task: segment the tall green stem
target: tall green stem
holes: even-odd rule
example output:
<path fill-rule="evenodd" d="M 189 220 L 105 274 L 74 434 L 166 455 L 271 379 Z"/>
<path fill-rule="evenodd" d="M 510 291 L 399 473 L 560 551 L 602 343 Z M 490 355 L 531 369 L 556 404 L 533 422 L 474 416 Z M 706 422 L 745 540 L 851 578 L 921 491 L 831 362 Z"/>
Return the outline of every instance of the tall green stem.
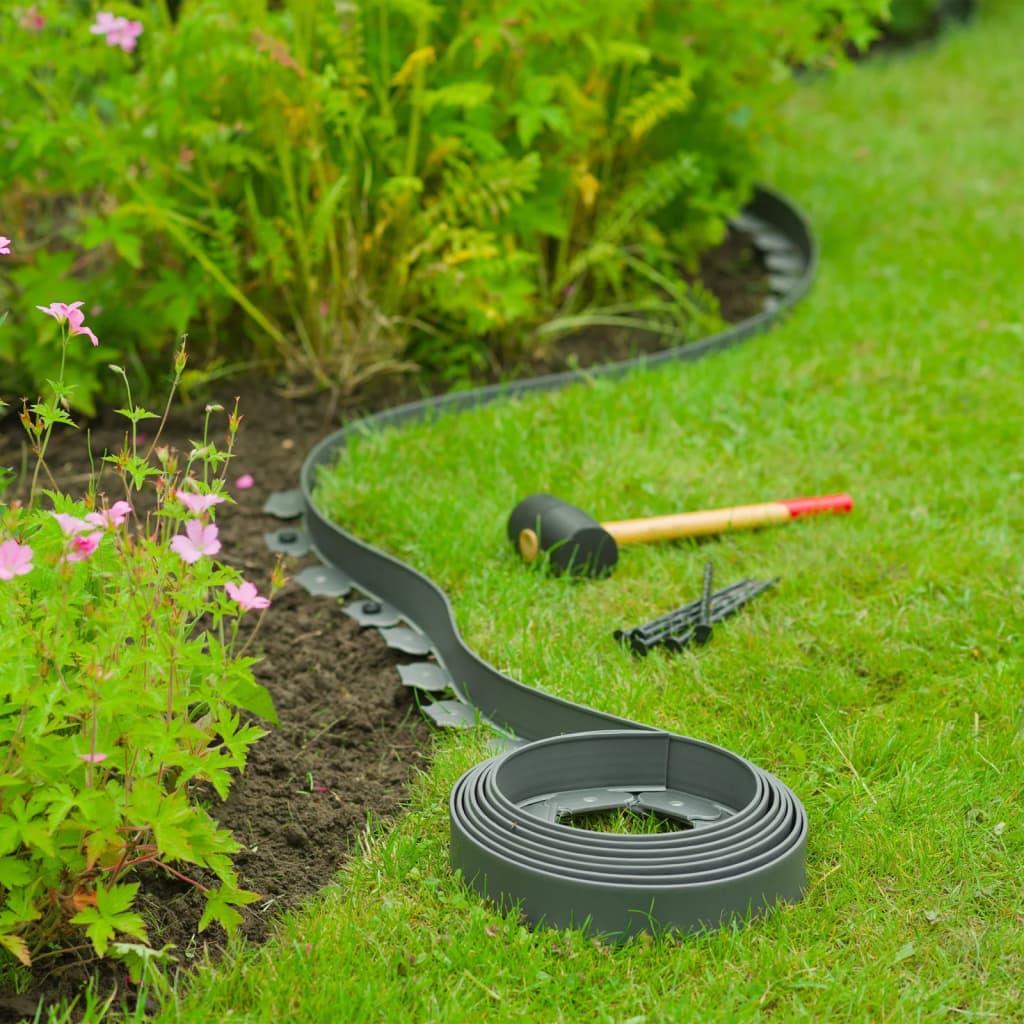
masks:
<path fill-rule="evenodd" d="M 413 73 L 413 84 L 410 102 L 412 107 L 404 174 L 408 177 L 413 177 L 417 168 L 423 115 L 423 98 L 426 70 L 425 61 L 419 61 Z M 420 51 L 427 45 L 427 21 L 422 18 L 417 23 L 416 31 L 415 50 Z"/>
<path fill-rule="evenodd" d="M 32 478 L 29 495 L 29 508 L 34 506 L 36 492 L 40 470 L 43 466 L 45 453 L 53 430 L 54 421 L 53 417 L 47 417 L 45 431 L 37 452 L 37 459 Z M 61 351 L 61 359 L 59 372 L 53 399 L 55 411 L 63 395 L 68 339 L 68 328 L 62 324 Z"/>

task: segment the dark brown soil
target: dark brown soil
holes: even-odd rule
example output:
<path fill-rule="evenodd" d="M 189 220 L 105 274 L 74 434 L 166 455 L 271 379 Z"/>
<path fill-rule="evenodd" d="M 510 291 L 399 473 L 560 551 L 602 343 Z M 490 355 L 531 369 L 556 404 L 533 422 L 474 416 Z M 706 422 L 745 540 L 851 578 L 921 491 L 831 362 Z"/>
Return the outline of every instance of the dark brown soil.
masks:
<path fill-rule="evenodd" d="M 391 651 L 375 631 L 364 632 L 329 599 L 311 596 L 291 582 L 275 598 L 253 646 L 262 659 L 255 672 L 271 692 L 280 720 L 255 746 L 227 801 L 212 808 L 215 817 L 244 847 L 234 860 L 243 886 L 261 894 L 261 900 L 243 909 L 242 935 L 256 943 L 267 940 L 278 914 L 313 897 L 342 867 L 370 818 L 386 821 L 400 814 L 411 775 L 428 764 L 432 737 L 396 670 L 404 657 Z M 269 493 L 296 486 L 303 457 L 318 439 L 338 425 L 338 417 L 328 397 L 289 401 L 263 381 L 226 384 L 215 397 L 229 409 L 237 394 L 243 419 L 228 480 L 251 473 L 255 487 L 233 491 L 237 504 L 218 509 L 224 559 L 264 588 L 276 558 L 266 548 L 263 534 L 281 525 L 260 511 Z M 196 931 L 203 904 L 199 893 L 172 877 L 154 872 L 144 877 L 139 899 L 155 947 L 171 942 L 183 964 L 208 952 L 216 957 L 227 939 L 219 926 Z M 0 992 L 0 1023 L 32 1019 L 38 1005 L 73 996 L 92 975 L 106 991 L 115 985 L 130 998 L 132 989 L 122 969 L 70 955 L 34 969 L 27 993 Z M 704 280 L 719 296 L 726 318 L 739 319 L 759 309 L 763 271 L 747 239 L 735 236 L 704 261 Z M 90 468 L 82 433 L 70 431 L 54 439 L 48 464 L 63 489 L 74 496 L 83 492 Z M 585 367 L 630 353 L 609 352 L 607 336 L 576 340 L 559 355 L 536 366 L 534 373 L 564 368 L 568 360 Z M 162 440 L 184 451 L 202 435 L 202 405 L 172 415 Z M 418 395 L 408 381 L 394 381 L 356 396 L 355 407 L 382 407 Z M 23 435 L 13 415 L 0 422 L 0 466 L 20 466 Z M 95 456 L 120 448 L 125 421 L 111 418 L 92 424 L 91 445 Z M 309 558 L 286 565 L 290 576 L 314 559 Z M 107 478 L 113 501 L 115 478 Z"/>

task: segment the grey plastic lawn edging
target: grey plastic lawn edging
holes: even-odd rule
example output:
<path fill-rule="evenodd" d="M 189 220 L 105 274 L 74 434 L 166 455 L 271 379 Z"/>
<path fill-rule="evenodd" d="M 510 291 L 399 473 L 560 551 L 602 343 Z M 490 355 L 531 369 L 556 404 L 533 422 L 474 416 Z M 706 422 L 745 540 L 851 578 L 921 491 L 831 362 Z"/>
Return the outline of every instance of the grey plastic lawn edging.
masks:
<path fill-rule="evenodd" d="M 450 799 L 451 864 L 470 885 L 505 909 L 517 908 L 532 922 L 558 927 L 584 927 L 618 941 L 641 931 L 697 932 L 758 915 L 782 901 L 799 901 L 805 885 L 806 813 L 796 796 L 774 776 L 727 750 L 557 698 L 499 672 L 471 650 L 460 636 L 446 593 L 419 571 L 356 537 L 328 518 L 314 500 L 317 471 L 333 462 L 355 432 L 418 421 L 441 410 L 456 412 L 534 391 L 552 390 L 595 377 L 617 377 L 638 368 L 698 359 L 762 332 L 806 293 L 816 272 L 818 247 L 801 212 L 778 193 L 761 187 L 735 223 L 752 235 L 769 271 L 772 295 L 761 313 L 701 341 L 639 358 L 428 399 L 374 414 L 324 437 L 305 457 L 298 490 L 271 495 L 265 511 L 284 519 L 303 516 L 303 528 L 287 526 L 266 538 L 273 549 L 297 555 L 313 549 L 325 566 L 306 570 L 298 577 L 312 592 L 337 597 L 354 586 L 366 596 L 345 609 L 366 626 L 376 626 L 390 646 L 425 659 L 400 669 L 404 683 L 420 691 L 425 713 L 439 726 L 490 725 L 500 734 L 504 752 L 467 772 L 456 785 Z M 618 808 L 653 813 L 677 822 L 681 830 L 654 834 L 606 834 L 573 827 L 560 819 L 576 814 Z M 505 546 L 501 525 L 495 529 L 495 550 Z"/>

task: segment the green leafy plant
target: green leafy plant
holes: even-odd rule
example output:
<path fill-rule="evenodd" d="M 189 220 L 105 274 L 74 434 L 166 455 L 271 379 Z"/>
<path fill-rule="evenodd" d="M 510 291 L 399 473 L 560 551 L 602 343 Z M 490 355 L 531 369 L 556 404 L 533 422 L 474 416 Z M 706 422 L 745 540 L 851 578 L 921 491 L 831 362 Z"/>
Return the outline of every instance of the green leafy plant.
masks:
<path fill-rule="evenodd" d="M 293 383 L 349 392 L 371 377 L 419 363 L 450 373 L 495 357 L 504 363 L 568 330 L 592 323 L 643 323 L 681 341 L 715 321 L 714 303 L 682 281 L 749 193 L 757 168 L 756 154 L 793 67 L 828 64 L 871 39 L 887 0 L 733 0 L 727 4 L 656 0 L 479 0 L 455 5 L 417 0 L 184 0 L 175 20 L 164 4 L 110 6 L 139 29 L 127 40 L 65 5 L 37 5 L 44 24 L 28 28 L 9 16 L 4 24 L 10 82 L 0 174 L 12 184 L 0 202 L 0 218 L 35 224 L 8 276 L 7 293 L 28 304 L 50 282 L 73 272 L 97 283 L 98 327 L 136 342 L 143 365 L 152 361 L 151 324 L 189 333 L 208 373 L 230 372 L 242 365 L 283 368 Z M 19 322 L 0 346 L 0 355 L 37 381 L 57 352 L 52 339 Z M 97 387 L 88 369 L 75 365 L 86 401 Z"/>
<path fill-rule="evenodd" d="M 887 32 L 898 39 L 919 36 L 933 30 L 941 19 L 956 17 L 962 19 L 969 14 L 971 6 L 970 0 L 890 0 L 889 10 L 884 23 Z"/>
<path fill-rule="evenodd" d="M 245 654 L 255 632 L 239 643 L 242 614 L 270 605 L 251 582 L 212 558 L 221 550 L 214 510 L 227 499 L 222 480 L 241 418 L 236 407 L 228 418 L 226 449 L 218 449 L 208 436 L 214 407 L 208 408 L 203 438 L 186 456 L 158 446 L 159 431 L 144 451 L 138 424 L 159 417 L 129 400 L 119 412 L 128 420 L 124 447 L 104 457 L 120 481 L 124 496 L 112 502 L 92 482 L 81 500 L 62 493 L 45 460 L 54 430 L 74 425 L 62 365 L 46 396 L 19 412 L 36 460 L 25 500 L 0 505 L 0 887 L 0 947 L 24 965 L 85 938 L 97 955 L 122 956 L 134 971 L 155 961 L 141 952 L 149 937 L 135 905 L 141 867 L 163 870 L 203 891 L 206 901 L 200 929 L 215 921 L 231 931 L 241 919 L 236 908 L 258 897 L 240 887 L 230 857 L 240 847 L 204 807 L 215 795 L 224 799 L 250 747 L 263 733 L 244 713 L 276 721 L 271 698 L 251 673 L 255 658 Z M 83 337 L 99 345 L 78 303 L 38 307 L 59 324 L 62 357 Z M 179 381 L 187 363 L 183 344 L 175 356 L 174 383 Z M 112 367 L 127 388 L 124 368 Z"/>

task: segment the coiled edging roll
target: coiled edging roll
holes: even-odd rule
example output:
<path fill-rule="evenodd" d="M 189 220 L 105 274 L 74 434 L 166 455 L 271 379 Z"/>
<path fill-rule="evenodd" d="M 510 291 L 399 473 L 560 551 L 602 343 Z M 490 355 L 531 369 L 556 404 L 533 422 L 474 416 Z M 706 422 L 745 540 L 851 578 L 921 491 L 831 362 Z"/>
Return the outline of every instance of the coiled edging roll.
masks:
<path fill-rule="evenodd" d="M 642 931 L 698 932 L 759 915 L 781 901 L 798 901 L 805 885 L 806 814 L 794 794 L 777 779 L 729 751 L 704 742 L 667 733 L 612 730 L 573 734 L 535 742 L 471 768 L 456 784 L 450 799 L 451 861 L 477 892 L 506 910 L 517 908 L 528 921 L 555 927 L 579 927 L 620 940 Z M 559 823 L 559 817 L 617 807 L 654 811 L 680 820 L 685 830 L 652 834 L 603 834 Z"/>

